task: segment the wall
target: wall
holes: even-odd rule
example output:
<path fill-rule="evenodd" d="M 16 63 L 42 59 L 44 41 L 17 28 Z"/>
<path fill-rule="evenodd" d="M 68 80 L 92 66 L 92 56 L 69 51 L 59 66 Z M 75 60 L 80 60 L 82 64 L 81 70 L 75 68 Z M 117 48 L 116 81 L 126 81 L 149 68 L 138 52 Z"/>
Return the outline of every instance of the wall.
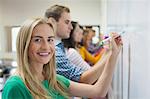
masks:
<path fill-rule="evenodd" d="M 50 6 L 54 4 L 60 4 L 68 6 L 70 8 L 71 12 L 72 19 L 80 21 L 80 23 L 85 24 L 100 24 L 100 1 L 98 0 L 64 0 L 44 0 L 44 3 L 43 0 L 9 0 L 3 0 L 3 11 L 4 21 L 5 19 L 4 25 L 19 25 L 27 18 L 33 16 L 43 16 L 45 9 L 46 9 Z"/>
<path fill-rule="evenodd" d="M 0 10 L 0 31 L 3 31 L 2 30 L 2 8 Z M 0 41 L 2 38 L 2 33 L 0 32 Z M 0 42 L 0 52 L 2 50 L 2 46 Z M 2 7 L 2 2 L 1 0 L 0 1 L 0 7 Z"/>
<path fill-rule="evenodd" d="M 149 50 L 150 48 L 150 44 L 148 43 L 150 40 L 150 28 L 149 30 L 150 22 L 150 18 L 149 20 L 150 14 L 149 10 L 150 8 L 150 4 L 149 0 L 108 0 L 108 5 L 107 12 L 108 16 L 107 17 L 108 21 L 107 22 L 109 30 L 110 31 L 125 31 L 125 35 L 123 36 L 124 44 L 123 53 L 124 51 L 123 58 L 123 68 L 122 66 L 123 71 L 119 70 L 117 75 L 118 79 L 115 80 L 123 80 L 119 82 L 117 82 L 115 88 L 116 86 L 117 88 L 120 83 L 122 84 L 119 91 L 114 94 L 118 97 L 114 99 L 149 99 L 150 96 L 149 91 L 150 93 L 150 88 L 148 87 L 150 82 L 150 72 L 149 74 L 150 68 L 150 61 L 149 63 L 150 58 L 150 54 Z M 122 65 L 117 66 L 121 68 Z M 130 48 L 130 52 L 129 54 L 129 50 Z M 130 55 L 130 60 L 129 58 Z"/>
<path fill-rule="evenodd" d="M 50 6 L 56 4 L 61 4 L 69 7 L 71 11 L 71 15 L 73 20 L 78 21 L 80 24 L 85 25 L 90 25 L 88 24 L 94 25 L 98 25 L 101 23 L 100 4 L 100 0 L 62 0 L 1 0 L 3 6 L 0 6 L 0 9 L 2 9 L 3 14 L 1 15 L 3 19 L 2 22 L 3 24 L 0 25 L 1 29 L 0 35 L 2 35 L 0 41 L 1 48 L 2 52 L 7 52 L 8 48 L 7 46 L 8 40 L 8 34 L 7 32 L 11 26 L 17 26 L 22 24 L 22 22 L 28 18 L 33 17 L 43 17 L 44 15 L 45 10 Z M 5 57 L 10 56 L 14 56 L 12 55 L 7 54 L 9 55 L 0 55 Z M 10 54 L 12 54 L 11 52 Z"/>

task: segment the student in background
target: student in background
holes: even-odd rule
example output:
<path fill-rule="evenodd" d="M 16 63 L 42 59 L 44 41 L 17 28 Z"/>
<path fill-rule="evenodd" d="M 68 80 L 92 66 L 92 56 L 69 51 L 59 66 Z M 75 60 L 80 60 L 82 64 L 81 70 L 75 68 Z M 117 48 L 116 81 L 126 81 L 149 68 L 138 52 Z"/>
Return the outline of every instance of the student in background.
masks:
<path fill-rule="evenodd" d="M 58 5 L 54 5 L 47 9 L 45 13 L 45 16 L 49 22 L 53 22 L 53 24 L 56 28 L 56 40 L 55 44 L 56 54 L 57 73 L 62 75 L 74 81 L 86 83 L 93 83 L 98 79 L 99 75 L 99 70 L 101 70 L 101 67 L 96 67 L 98 68 L 88 70 L 86 71 L 81 68 L 82 67 L 76 66 L 70 62 L 66 56 L 66 53 L 64 51 L 64 46 L 62 44 L 61 40 L 64 39 L 69 38 L 71 30 L 72 30 L 71 20 L 70 16 L 70 12 L 69 8 L 68 8 L 64 6 Z M 116 56 L 116 60 L 117 58 L 119 56 Z"/>
<path fill-rule="evenodd" d="M 83 59 L 81 56 L 80 52 L 79 54 L 80 48 L 81 47 L 82 47 L 80 44 L 81 41 L 83 36 L 83 30 L 82 30 L 77 22 L 72 21 L 71 23 L 73 27 L 72 31 L 71 29 L 70 37 L 66 39 L 62 39 L 62 41 L 64 45 L 64 46 L 66 49 L 66 54 L 68 58 L 71 62 L 75 64 L 75 66 L 79 66 L 84 68 L 86 70 L 91 69 L 91 66 L 84 60 Z M 104 68 L 105 61 L 107 58 L 106 56 L 102 56 L 104 57 L 100 60 L 94 65 L 92 65 L 92 69 L 93 68 L 100 66 L 101 68 L 102 69 L 98 71 L 101 72 L 100 74 L 100 76 Z M 88 51 L 87 52 L 88 54 L 92 56 Z"/>
<path fill-rule="evenodd" d="M 72 21 L 71 23 L 73 27 L 73 29 L 71 30 L 69 38 L 65 39 L 62 39 L 63 45 L 64 43 L 65 50 L 67 57 L 71 62 L 75 64 L 75 66 L 79 66 L 83 67 L 84 70 L 87 70 L 91 68 L 91 66 L 85 61 L 83 59 L 79 53 L 80 44 L 79 43 L 81 42 L 83 35 L 83 30 L 82 30 L 77 22 Z"/>
<path fill-rule="evenodd" d="M 92 29 L 85 29 L 83 32 L 83 38 L 80 44 L 81 45 L 79 49 L 79 52 L 84 60 L 86 61 L 91 65 L 93 65 L 97 63 L 101 58 L 101 57 L 105 51 L 105 49 L 101 46 L 95 49 L 91 47 L 95 47 L 94 46 L 92 43 L 92 39 L 95 33 L 94 33 Z M 97 52 L 96 57 L 95 55 L 91 55 L 95 53 Z M 92 51 L 93 49 L 94 53 L 90 53 L 91 50 Z M 90 51 L 89 50 L 90 48 Z"/>
<path fill-rule="evenodd" d="M 109 83 L 105 83 L 106 85 L 104 90 L 102 91 L 105 93 L 107 93 L 109 85 L 111 83 L 112 76 L 111 72 L 113 72 L 113 69 L 110 68 L 112 64 L 114 67 L 117 61 L 118 55 L 120 51 L 121 39 L 118 39 L 117 45 L 113 50 L 111 57 L 111 58 L 106 57 L 106 62 L 104 65 L 104 70 L 101 76 L 100 75 L 101 66 L 98 66 L 94 68 L 88 69 L 90 70 L 85 70 L 81 67 L 80 66 L 76 66 L 71 62 L 69 60 L 66 55 L 64 47 L 61 40 L 69 38 L 72 27 L 70 15 L 70 11 L 67 7 L 59 5 L 54 5 L 47 9 L 45 13 L 45 16 L 48 22 L 53 22 L 53 24 L 56 28 L 56 33 L 55 46 L 56 52 L 55 50 L 56 58 L 56 63 L 57 67 L 56 69 L 58 74 L 62 75 L 71 80 L 78 82 L 86 83 L 91 84 L 93 84 L 99 77 L 102 77 L 100 82 L 104 84 L 103 81 L 108 81 Z M 108 60 L 108 66 L 106 66 Z M 107 77 L 107 76 L 111 76 L 111 77 Z"/>
<path fill-rule="evenodd" d="M 94 65 L 92 65 L 92 67 L 84 60 L 83 59 L 81 56 L 80 52 L 79 54 L 80 48 L 81 47 L 83 47 L 80 44 L 81 41 L 83 37 L 83 31 L 81 26 L 76 22 L 72 21 L 71 23 L 73 27 L 73 28 L 70 33 L 70 37 L 66 39 L 62 39 L 62 41 L 66 50 L 65 49 L 67 57 L 71 62 L 75 64 L 75 66 L 79 66 L 86 70 L 100 66 L 101 68 L 101 70 L 99 70 L 100 74 L 99 76 L 101 76 L 102 73 L 104 69 L 105 60 L 108 58 L 105 56 L 106 54 L 103 55 L 102 59 L 101 59 Z M 86 52 L 90 55 L 91 55 L 88 51 Z"/>
<path fill-rule="evenodd" d="M 98 52 L 102 47 L 103 46 L 99 46 L 98 41 L 102 40 L 99 38 L 99 40 L 96 36 L 95 38 L 96 32 L 93 28 L 92 30 L 92 26 L 90 27 L 86 27 L 86 29 L 84 29 L 83 35 L 84 33 L 83 38 L 83 44 L 86 49 L 93 55 L 95 55 L 97 52 L 98 54 Z"/>
<path fill-rule="evenodd" d="M 116 60 L 116 55 L 117 57 L 120 51 L 120 40 L 117 40 L 118 44 L 117 45 L 115 41 L 114 40 L 115 35 L 113 36 L 111 44 L 113 48 L 109 50 L 107 54 L 109 56 L 106 62 L 105 67 L 105 71 L 107 71 L 109 67 L 109 73 L 103 72 L 102 76 L 100 76 L 97 82 L 93 85 L 84 84 L 71 81 L 64 77 L 56 74 L 55 67 L 56 69 L 55 62 L 55 58 L 54 37 L 55 39 L 53 25 L 40 18 L 35 18 L 37 19 L 29 19 L 22 25 L 17 38 L 17 59 L 18 67 L 15 75 L 13 75 L 6 81 L 2 94 L 2 99 L 16 99 L 14 98 L 23 99 L 65 99 L 70 97 L 68 96 L 83 96 L 91 98 L 99 98 L 99 96 L 103 97 L 105 96 L 111 81 L 115 66 Z"/>
<path fill-rule="evenodd" d="M 96 35 L 95 30 L 92 29 L 92 25 L 91 27 L 86 27 L 86 29 L 84 29 L 83 35 L 84 33 L 83 38 L 83 42 L 82 42 L 85 48 L 92 54 L 94 54 L 97 49 L 95 47 L 92 41 L 95 36 Z"/>

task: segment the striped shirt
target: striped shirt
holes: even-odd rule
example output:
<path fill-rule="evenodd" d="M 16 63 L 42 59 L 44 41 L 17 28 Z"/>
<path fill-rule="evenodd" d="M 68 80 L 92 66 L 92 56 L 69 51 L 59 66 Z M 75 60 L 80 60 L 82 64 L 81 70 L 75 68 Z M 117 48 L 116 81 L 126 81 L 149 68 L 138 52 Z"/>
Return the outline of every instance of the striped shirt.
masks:
<path fill-rule="evenodd" d="M 85 61 L 83 59 L 79 53 L 77 52 L 78 51 L 73 48 L 68 48 L 70 49 L 66 50 L 66 54 L 68 59 L 77 66 L 79 66 L 83 68 L 85 70 L 87 70 L 91 68 L 91 66 Z"/>

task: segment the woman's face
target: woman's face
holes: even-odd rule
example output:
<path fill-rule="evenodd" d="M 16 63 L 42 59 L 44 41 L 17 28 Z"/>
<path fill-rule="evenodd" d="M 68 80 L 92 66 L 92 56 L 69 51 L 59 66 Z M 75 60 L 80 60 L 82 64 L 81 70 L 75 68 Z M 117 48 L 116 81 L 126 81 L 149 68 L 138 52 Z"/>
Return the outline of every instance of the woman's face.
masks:
<path fill-rule="evenodd" d="M 33 63 L 36 64 L 43 64 L 41 65 L 48 63 L 54 54 L 54 33 L 52 28 L 47 24 L 39 24 L 41 25 L 37 25 L 33 30 L 30 43 L 29 46 L 28 52 L 29 58 L 29 62 L 33 64 Z"/>
<path fill-rule="evenodd" d="M 80 25 L 77 25 L 73 33 L 73 37 L 76 43 L 77 42 L 81 42 L 81 41 L 83 37 L 83 30 L 78 26 Z"/>

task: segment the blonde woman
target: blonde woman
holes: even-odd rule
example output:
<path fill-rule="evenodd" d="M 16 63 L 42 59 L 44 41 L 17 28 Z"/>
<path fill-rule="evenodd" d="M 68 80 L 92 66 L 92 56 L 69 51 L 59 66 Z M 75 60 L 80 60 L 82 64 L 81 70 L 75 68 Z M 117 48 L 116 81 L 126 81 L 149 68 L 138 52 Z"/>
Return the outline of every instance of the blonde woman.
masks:
<path fill-rule="evenodd" d="M 46 21 L 40 18 L 35 18 L 37 19 L 30 19 L 26 21 L 25 22 L 22 26 L 18 35 L 17 42 L 17 48 L 18 68 L 16 74 L 12 76 L 6 81 L 2 94 L 2 98 L 5 99 L 16 99 L 14 98 L 23 99 L 65 99 L 70 97 L 68 96 L 83 96 L 91 98 L 100 97 L 98 96 L 104 97 L 106 94 L 110 84 L 116 61 L 116 57 L 119 53 L 120 47 L 120 43 L 116 44 L 114 40 L 112 38 L 112 50 L 109 51 L 107 55 L 109 57 L 106 63 L 105 69 L 106 71 L 109 65 L 109 74 L 104 72 L 95 84 L 96 85 L 91 85 L 78 83 L 71 81 L 64 77 L 56 74 L 55 65 L 55 59 L 54 38 L 54 30 L 51 24 L 47 23 L 46 22 Z"/>

